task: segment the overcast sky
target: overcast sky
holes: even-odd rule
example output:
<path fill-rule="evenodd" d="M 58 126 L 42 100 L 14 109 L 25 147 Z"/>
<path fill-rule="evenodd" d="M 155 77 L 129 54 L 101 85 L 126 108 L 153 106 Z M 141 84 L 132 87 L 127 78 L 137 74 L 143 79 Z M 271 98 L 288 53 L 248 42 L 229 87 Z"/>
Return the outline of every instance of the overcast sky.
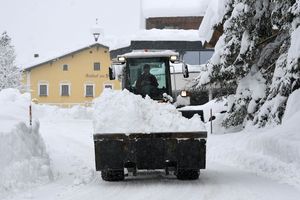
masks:
<path fill-rule="evenodd" d="M 0 0 L 0 33 L 6 30 L 11 37 L 17 53 L 17 64 L 21 67 L 25 67 L 34 61 L 33 54 L 38 53 L 41 58 L 50 58 L 57 56 L 70 50 L 75 50 L 93 43 L 94 41 L 91 31 L 97 17 L 99 20 L 99 26 L 103 29 L 100 42 L 113 48 L 128 44 L 130 36 L 135 34 L 143 27 L 144 21 L 143 15 L 147 16 L 156 15 L 178 16 L 185 15 L 199 15 L 205 11 L 208 3 L 215 0 Z M 145 9 L 141 12 L 142 3 Z"/>
<path fill-rule="evenodd" d="M 12 38 L 17 54 L 17 63 L 22 64 L 31 60 L 34 53 L 38 53 L 44 56 L 50 52 L 56 51 L 61 52 L 65 49 L 68 49 L 86 44 L 93 43 L 93 38 L 91 32 L 91 28 L 95 23 L 95 19 L 99 18 L 99 24 L 103 29 L 105 37 L 124 37 L 138 31 L 140 27 L 140 0 L 49 0 L 0 0 L 0 33 L 6 30 Z"/>

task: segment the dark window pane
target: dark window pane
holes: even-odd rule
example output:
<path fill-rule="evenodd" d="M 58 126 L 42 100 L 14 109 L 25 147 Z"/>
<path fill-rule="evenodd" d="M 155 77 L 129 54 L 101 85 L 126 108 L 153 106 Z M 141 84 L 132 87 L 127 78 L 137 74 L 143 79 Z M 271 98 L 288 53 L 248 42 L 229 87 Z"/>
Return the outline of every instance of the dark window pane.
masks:
<path fill-rule="evenodd" d="M 39 86 L 40 88 L 39 89 L 40 93 L 39 96 L 47 96 L 47 85 L 41 85 Z"/>
<path fill-rule="evenodd" d="M 63 66 L 63 71 L 68 71 L 68 66 L 69 65 L 65 64 Z"/>
<path fill-rule="evenodd" d="M 186 63 L 192 65 L 197 65 L 201 64 L 200 61 L 200 52 L 198 51 L 188 51 L 184 54 L 183 59 L 185 62 Z"/>
<path fill-rule="evenodd" d="M 206 64 L 208 61 L 212 56 L 214 52 L 215 51 L 188 51 L 184 54 L 183 59 L 187 64 L 193 65 Z"/>
<path fill-rule="evenodd" d="M 69 96 L 69 85 L 61 85 L 61 96 Z"/>
<path fill-rule="evenodd" d="M 93 97 L 93 85 L 86 85 L 86 97 Z"/>
<path fill-rule="evenodd" d="M 105 85 L 104 88 L 112 89 L 112 85 Z"/>
<path fill-rule="evenodd" d="M 215 51 L 204 51 L 200 52 L 200 57 L 201 63 L 199 64 L 206 64 L 208 61 L 212 56 L 214 52 Z"/>
<path fill-rule="evenodd" d="M 96 62 L 98 63 L 94 63 L 94 71 L 99 71 L 100 69 L 100 63 Z"/>

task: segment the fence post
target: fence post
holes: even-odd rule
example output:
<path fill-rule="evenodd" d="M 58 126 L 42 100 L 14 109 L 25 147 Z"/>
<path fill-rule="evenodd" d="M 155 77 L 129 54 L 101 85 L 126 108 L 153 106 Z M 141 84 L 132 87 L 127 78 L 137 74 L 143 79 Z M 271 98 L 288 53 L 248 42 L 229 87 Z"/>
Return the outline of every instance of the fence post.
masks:
<path fill-rule="evenodd" d="M 29 123 L 31 127 L 32 125 L 32 106 L 30 103 L 29 108 Z"/>
<path fill-rule="evenodd" d="M 210 109 L 210 123 L 211 135 L 213 133 L 213 129 L 212 122 L 213 121 L 212 118 L 212 109 Z"/>

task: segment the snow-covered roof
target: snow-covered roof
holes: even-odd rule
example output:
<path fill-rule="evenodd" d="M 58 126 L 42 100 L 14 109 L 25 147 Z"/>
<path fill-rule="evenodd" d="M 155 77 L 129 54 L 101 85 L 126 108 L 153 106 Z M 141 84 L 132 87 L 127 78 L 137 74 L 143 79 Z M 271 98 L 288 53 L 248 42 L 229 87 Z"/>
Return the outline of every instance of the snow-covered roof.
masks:
<path fill-rule="evenodd" d="M 131 58 L 144 57 L 169 57 L 173 55 L 179 56 L 180 55 L 176 52 L 170 50 L 167 50 L 163 51 L 135 51 L 121 55 L 122 56 L 123 56 L 127 58 Z"/>
<path fill-rule="evenodd" d="M 187 16 L 204 16 L 205 12 L 205 11 L 210 0 L 173 0 L 169 1 L 155 0 L 142 0 L 142 14 L 144 18 L 155 17 L 166 17 Z"/>
<path fill-rule="evenodd" d="M 143 30 L 139 32 L 134 36 L 133 36 L 132 40 L 139 40 L 158 41 L 199 41 L 201 40 L 198 33 L 198 30 L 194 30 L 172 29 L 153 29 L 149 30 Z"/>
<path fill-rule="evenodd" d="M 120 48 L 125 47 L 130 45 L 130 41 L 201 41 L 202 39 L 200 38 L 198 30 L 188 30 L 178 29 L 180 30 L 174 29 L 153 29 L 149 30 L 141 30 L 135 34 L 125 39 L 117 41 L 117 40 L 109 42 L 113 45 L 110 45 L 110 50 L 114 50 Z"/>
<path fill-rule="evenodd" d="M 98 43 L 94 43 L 94 44 L 87 45 L 79 47 L 75 49 L 69 50 L 63 50 L 61 53 L 57 52 L 54 54 L 49 55 L 36 58 L 32 61 L 24 66 L 23 70 L 28 70 L 46 63 L 57 60 L 70 55 L 87 49 L 92 48 L 96 46 L 101 46 L 101 47 L 109 49 L 110 48 L 102 44 Z"/>
<path fill-rule="evenodd" d="M 214 26 L 222 22 L 223 17 L 225 14 L 227 9 L 226 6 L 228 2 L 228 0 L 210 0 L 206 11 L 203 19 L 200 25 L 199 30 L 199 37 L 201 38 L 201 42 L 204 44 L 205 41 L 209 42 L 213 35 L 214 31 Z"/>

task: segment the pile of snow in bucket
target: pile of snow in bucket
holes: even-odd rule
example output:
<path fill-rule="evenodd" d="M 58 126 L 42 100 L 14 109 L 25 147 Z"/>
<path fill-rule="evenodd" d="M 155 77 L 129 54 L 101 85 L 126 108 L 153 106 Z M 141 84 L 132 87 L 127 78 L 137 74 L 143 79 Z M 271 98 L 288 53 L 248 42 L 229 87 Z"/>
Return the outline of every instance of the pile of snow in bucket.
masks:
<path fill-rule="evenodd" d="M 198 115 L 196 115 L 190 119 L 183 118 L 181 114 L 173 105 L 165 103 L 159 103 L 147 97 L 143 99 L 140 95 L 135 95 L 126 90 L 120 91 L 105 90 L 99 98 L 95 99 L 94 104 L 94 121 L 93 119 L 95 133 L 142 133 L 165 132 L 177 132 L 200 131 L 204 131 L 205 127 Z"/>
<path fill-rule="evenodd" d="M 0 92 L 0 178 L 0 196 L 6 192 L 23 188 L 27 188 L 31 185 L 47 182 L 53 177 L 50 168 L 49 157 L 46 151 L 45 145 L 39 133 L 39 123 L 34 121 L 33 126 L 29 126 L 28 117 L 28 107 L 30 100 L 30 96 L 27 94 L 20 94 L 18 90 L 12 89 L 6 89 L 1 91 Z"/>

